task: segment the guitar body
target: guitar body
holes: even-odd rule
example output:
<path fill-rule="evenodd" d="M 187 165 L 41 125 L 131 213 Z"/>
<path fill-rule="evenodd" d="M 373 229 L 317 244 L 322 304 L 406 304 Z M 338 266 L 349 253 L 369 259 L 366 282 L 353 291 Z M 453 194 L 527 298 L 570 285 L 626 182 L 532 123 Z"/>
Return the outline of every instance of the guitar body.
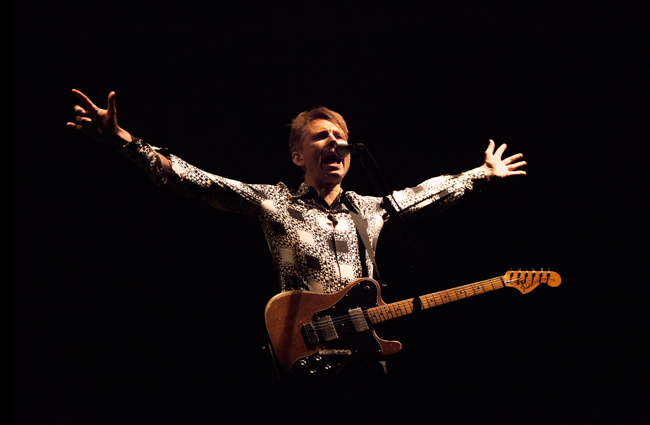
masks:
<path fill-rule="evenodd" d="M 398 352 L 403 346 L 397 341 L 388 341 L 378 338 L 365 313 L 366 309 L 386 305 L 381 298 L 380 288 L 376 281 L 366 278 L 356 280 L 337 293 L 326 294 L 304 291 L 294 291 L 278 294 L 268 302 L 265 312 L 266 326 L 280 369 L 293 375 L 312 375 L 328 376 L 333 375 L 352 359 L 359 356 L 386 355 Z"/>

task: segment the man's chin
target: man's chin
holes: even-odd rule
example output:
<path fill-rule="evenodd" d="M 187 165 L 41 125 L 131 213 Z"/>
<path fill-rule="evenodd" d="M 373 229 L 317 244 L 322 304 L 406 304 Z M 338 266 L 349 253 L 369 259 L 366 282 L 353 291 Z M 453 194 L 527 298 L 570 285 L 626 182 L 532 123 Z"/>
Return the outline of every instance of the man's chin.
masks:
<path fill-rule="evenodd" d="M 305 175 L 305 181 L 312 181 L 316 183 L 331 185 L 335 185 L 341 183 L 341 182 L 347 173 L 346 167 L 323 167 L 315 173 L 309 173 Z"/>
<path fill-rule="evenodd" d="M 347 171 L 343 166 L 338 166 L 340 167 L 330 167 L 330 169 L 327 169 L 323 170 L 326 175 L 331 176 L 335 176 L 341 179 L 346 175 Z"/>
<path fill-rule="evenodd" d="M 318 179 L 321 183 L 333 185 L 338 184 L 340 184 L 345 174 L 344 172 L 328 172 L 330 173 L 325 173 Z"/>

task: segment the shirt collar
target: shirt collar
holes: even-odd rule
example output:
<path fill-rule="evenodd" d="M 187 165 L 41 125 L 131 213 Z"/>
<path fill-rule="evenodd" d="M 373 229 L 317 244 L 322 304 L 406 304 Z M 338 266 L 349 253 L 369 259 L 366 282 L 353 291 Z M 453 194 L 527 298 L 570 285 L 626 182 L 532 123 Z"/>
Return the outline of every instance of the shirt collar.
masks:
<path fill-rule="evenodd" d="M 308 203 L 322 207 L 333 212 L 341 212 L 347 210 L 341 202 L 341 199 L 344 192 L 341 188 L 341 190 L 331 205 L 328 205 L 326 201 L 319 195 L 316 189 L 303 182 L 292 197 L 293 201 L 300 199 Z"/>

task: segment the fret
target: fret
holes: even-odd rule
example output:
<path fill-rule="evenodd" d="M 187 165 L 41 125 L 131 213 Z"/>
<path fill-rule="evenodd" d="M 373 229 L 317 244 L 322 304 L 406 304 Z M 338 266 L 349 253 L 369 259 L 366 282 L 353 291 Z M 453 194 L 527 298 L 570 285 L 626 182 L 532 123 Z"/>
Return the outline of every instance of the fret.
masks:
<path fill-rule="evenodd" d="M 504 287 L 503 281 L 501 277 L 495 278 L 425 295 L 420 297 L 422 309 L 427 309 L 496 290 Z M 368 309 L 366 312 L 368 319 L 374 324 L 413 313 L 414 307 L 414 299 L 409 299 Z"/>

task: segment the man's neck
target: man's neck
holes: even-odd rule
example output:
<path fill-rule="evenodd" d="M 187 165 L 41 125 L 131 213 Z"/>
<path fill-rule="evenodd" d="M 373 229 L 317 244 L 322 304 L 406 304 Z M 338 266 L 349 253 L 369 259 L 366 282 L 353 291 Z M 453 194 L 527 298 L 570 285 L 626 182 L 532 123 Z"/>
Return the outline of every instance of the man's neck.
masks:
<path fill-rule="evenodd" d="M 319 195 L 321 197 L 325 200 L 328 205 L 331 205 L 338 196 L 341 191 L 341 186 L 340 182 L 333 184 L 327 184 L 327 183 L 308 181 L 306 178 L 305 183 L 315 189 Z"/>

